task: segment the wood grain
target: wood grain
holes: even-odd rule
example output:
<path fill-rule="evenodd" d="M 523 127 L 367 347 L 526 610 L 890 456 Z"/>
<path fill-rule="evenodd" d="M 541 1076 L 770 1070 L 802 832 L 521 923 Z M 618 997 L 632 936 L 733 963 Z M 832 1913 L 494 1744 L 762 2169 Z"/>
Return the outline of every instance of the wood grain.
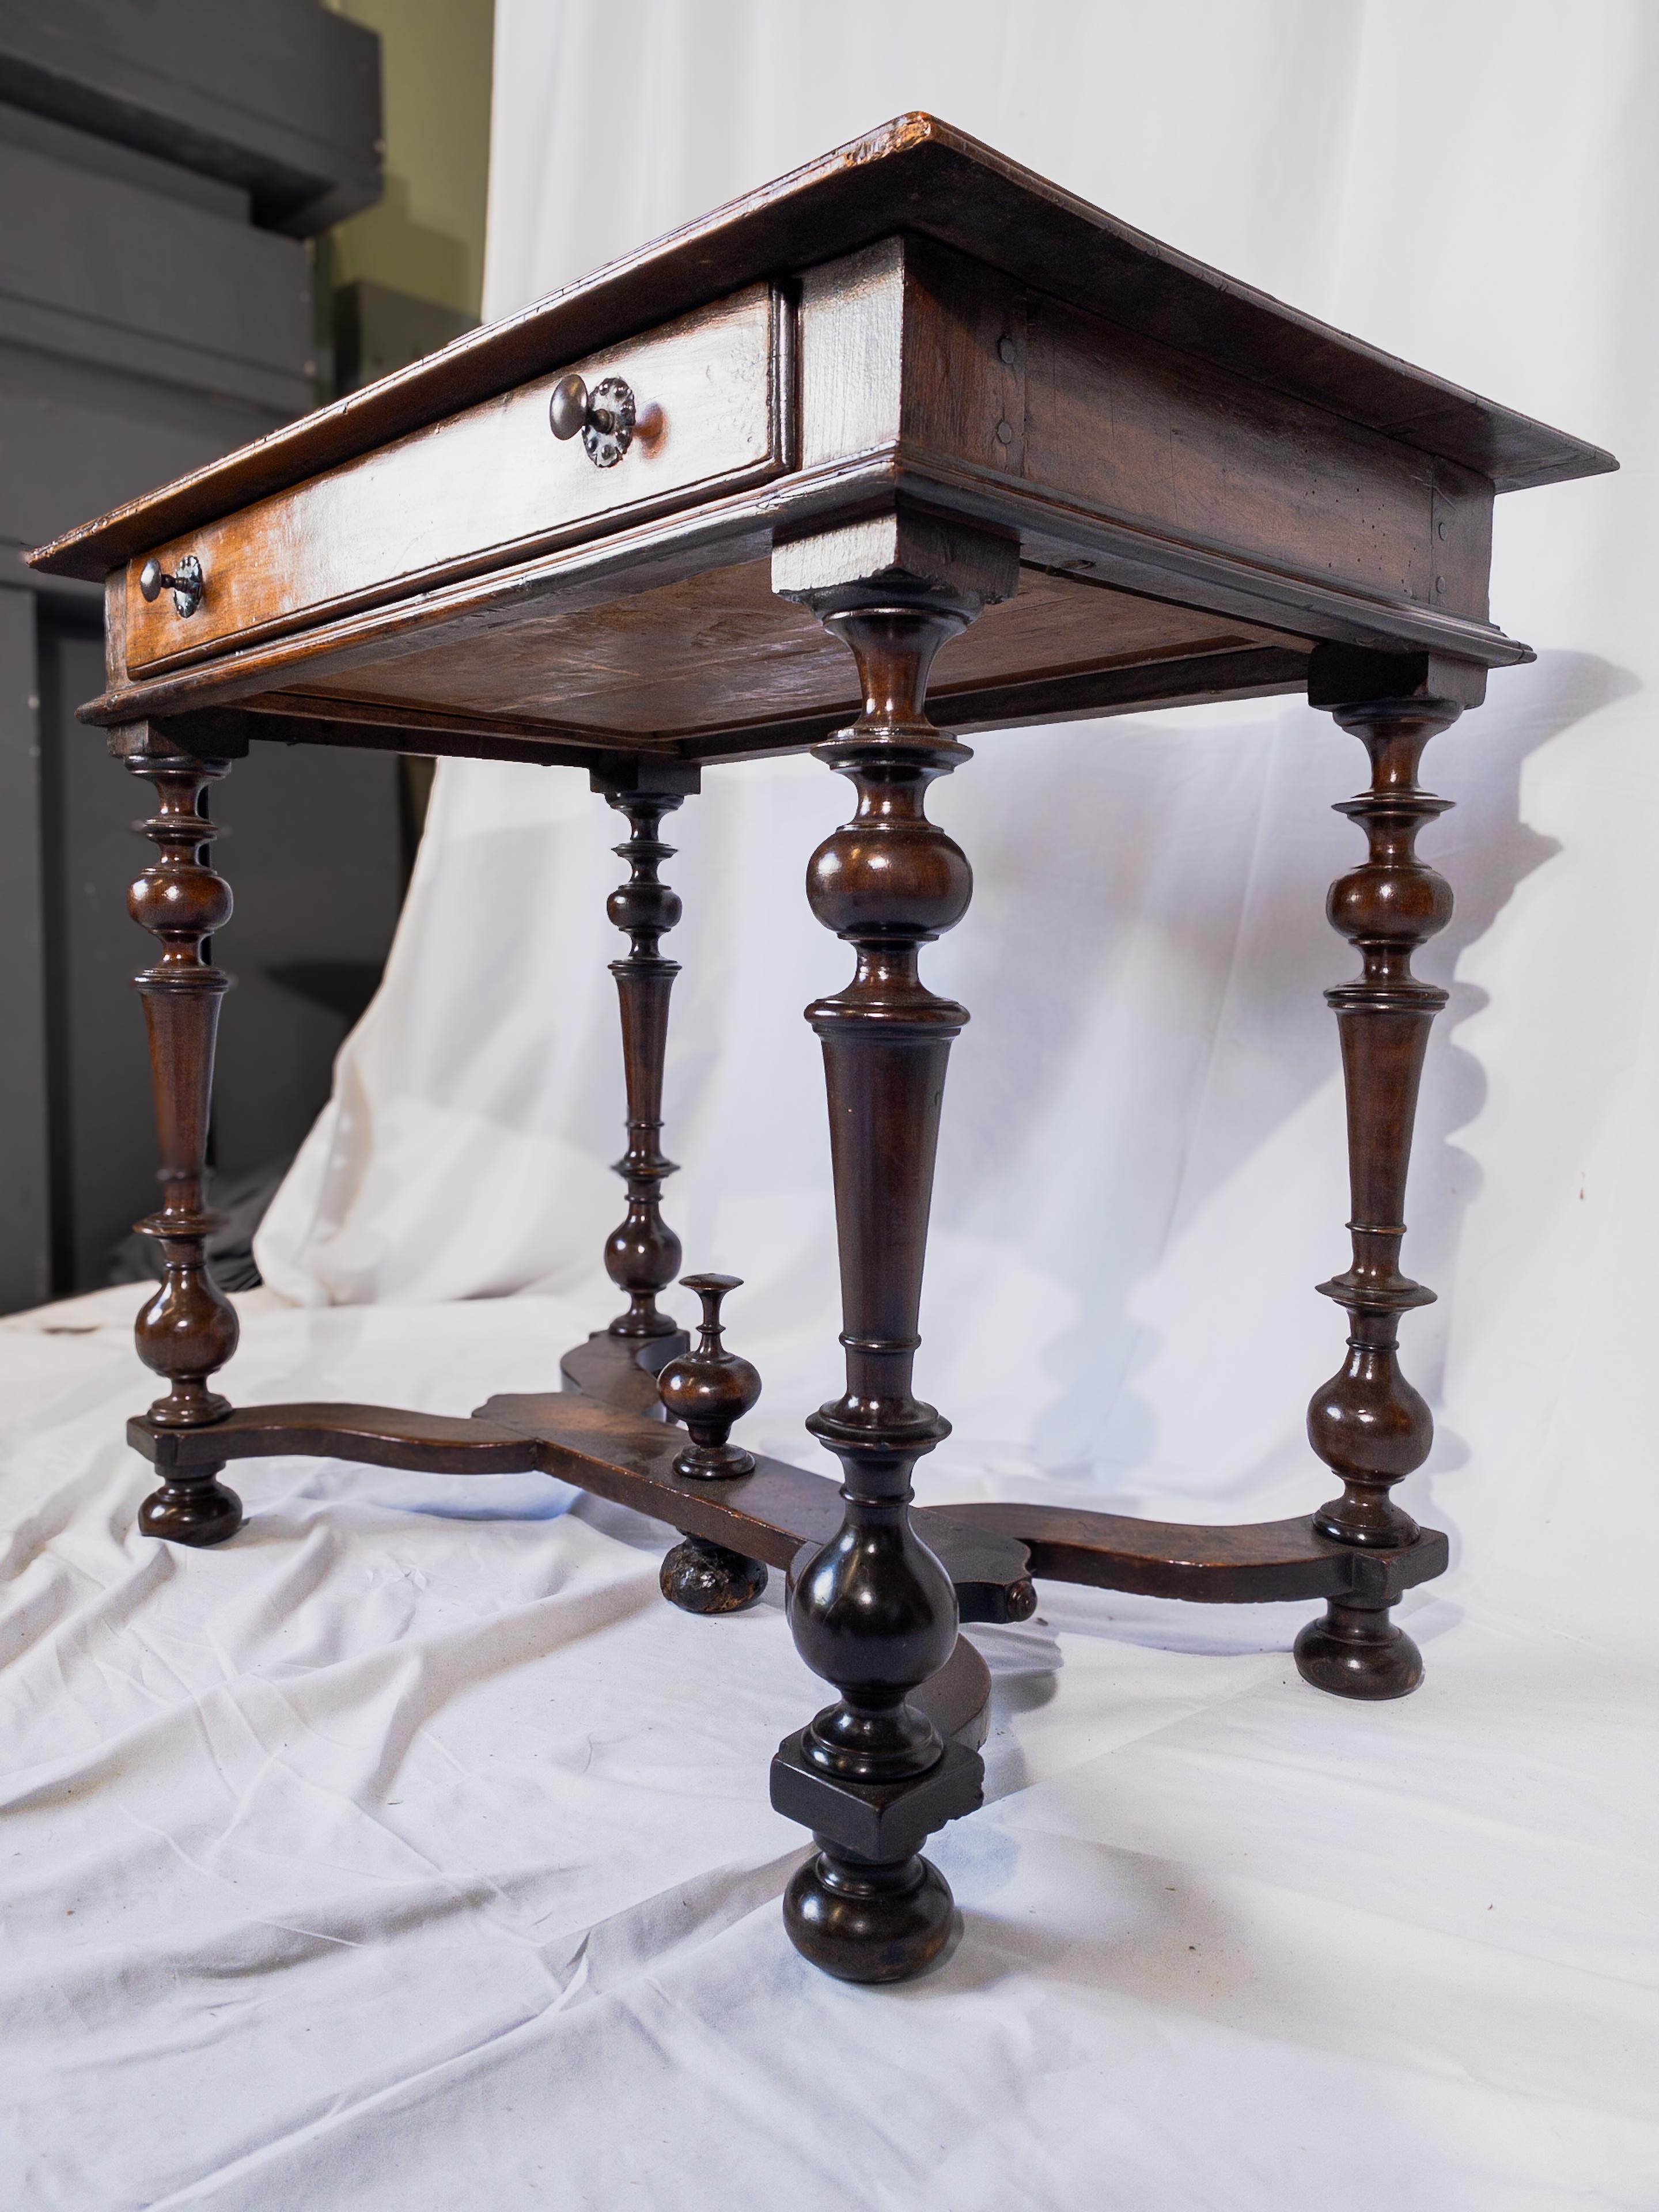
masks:
<path fill-rule="evenodd" d="M 769 564 L 757 562 L 618 599 L 605 608 L 528 611 L 513 629 L 406 650 L 380 669 L 360 665 L 337 681 L 302 679 L 283 687 L 291 696 L 476 712 L 505 720 L 518 716 L 578 726 L 595 738 L 671 741 L 708 733 L 732 734 L 749 723 L 857 707 L 851 660 L 806 611 L 772 595 Z M 1072 579 L 1026 569 L 1015 599 L 988 609 L 979 622 L 940 653 L 933 689 L 937 702 L 988 684 L 1262 643 L 1300 644 L 1281 633 Z"/>
<path fill-rule="evenodd" d="M 668 746 L 555 726 L 353 702 L 337 707 L 324 700 L 275 693 L 238 706 L 163 719 L 149 725 L 187 753 L 240 758 L 253 739 L 581 768 L 600 776 L 624 775 L 643 763 L 657 771 L 787 753 L 820 743 L 846 718 L 846 706 L 695 735 Z M 1091 670 L 956 690 L 950 696 L 951 721 L 961 733 L 1115 715 L 1159 707 L 1303 693 L 1309 657 L 1305 645 L 1257 646 L 1111 664 Z"/>
<path fill-rule="evenodd" d="M 211 1428 L 177 1433 L 160 1431 L 143 1416 L 129 1422 L 128 1441 L 163 1471 L 251 1458 L 300 1455 L 328 1457 L 412 1472 L 465 1475 L 536 1471 L 540 1467 L 533 1443 L 520 1430 L 483 1420 L 349 1402 L 295 1402 L 234 1408 Z"/>
<path fill-rule="evenodd" d="M 1125 520 L 1326 574 L 1340 581 L 1468 613 L 1432 590 L 1432 465 L 1426 456 L 1297 400 L 1265 389 L 1053 301 L 1032 301 L 1029 319 L 1025 474 L 1035 483 L 1070 489 Z"/>
<path fill-rule="evenodd" d="M 1431 1024 L 1449 998 L 1445 988 L 1413 975 L 1413 954 L 1451 919 L 1451 885 L 1415 853 L 1416 836 L 1451 804 L 1421 789 L 1418 778 L 1425 745 L 1456 720 L 1474 686 L 1466 671 L 1437 671 L 1425 660 L 1316 653 L 1310 665 L 1310 697 L 1364 744 L 1372 770 L 1368 789 L 1336 805 L 1367 836 L 1368 857 L 1331 885 L 1327 915 L 1359 954 L 1360 974 L 1325 994 L 1338 1021 L 1347 1111 L 1351 1265 L 1318 1287 L 1346 1312 L 1344 1364 L 1314 1395 L 1306 1415 L 1309 1441 L 1344 1486 L 1314 1517 L 1321 1534 L 1360 1550 L 1406 1546 L 1418 1527 L 1391 1498 L 1392 1487 L 1426 1460 L 1434 1437 L 1431 1410 L 1400 1370 L 1397 1340 L 1401 1316 L 1434 1297 L 1401 1270 L 1407 1182 L 1419 1088 Z M 1307 1625 L 1297 1638 L 1295 1654 L 1304 1678 L 1340 1694 L 1379 1699 L 1407 1694 L 1423 1677 L 1422 1655 L 1382 1605 L 1334 1600 L 1324 1620 Z"/>
<path fill-rule="evenodd" d="M 681 1528 L 690 1526 L 787 1572 L 803 1545 L 834 1533 L 841 1515 L 835 1478 L 764 1458 L 754 1475 L 714 1486 L 690 1483 L 672 1474 L 680 1432 L 576 1393 L 494 1398 L 471 1419 L 347 1402 L 240 1407 L 211 1428 L 164 1432 L 139 1417 L 128 1425 L 131 1445 L 169 1475 L 248 1458 L 307 1455 L 413 1472 L 465 1475 L 540 1470 Z M 1369 1579 L 1398 1592 L 1445 1571 L 1446 1538 L 1428 1529 L 1396 1552 L 1364 1553 L 1316 1533 L 1310 1517 L 1229 1527 L 1170 1523 L 1012 1501 L 917 1509 L 914 1516 L 931 1547 L 952 1566 L 964 1619 L 994 1619 L 993 1591 L 1027 1571 L 1039 1577 L 1206 1603 L 1331 1597 Z"/>
<path fill-rule="evenodd" d="M 785 308 L 770 287 L 757 286 L 611 352 L 571 364 L 590 385 L 608 374 L 624 376 L 659 425 L 611 469 L 596 469 L 578 441 L 558 444 L 546 421 L 552 374 L 154 549 L 167 570 L 188 554 L 201 561 L 207 588 L 198 614 L 181 619 L 167 592 L 147 603 L 138 590 L 139 557 L 127 564 L 126 654 L 131 668 L 185 665 L 235 641 L 245 643 L 458 577 L 476 566 L 503 564 L 624 515 L 629 519 L 762 480 L 784 467 L 789 423 L 782 392 Z"/>
<path fill-rule="evenodd" d="M 1024 462 L 1025 295 L 1018 286 L 981 263 L 926 240 L 896 235 L 859 253 L 809 271 L 802 282 L 799 322 L 802 457 L 805 465 L 900 445 L 914 452 L 940 453 L 1018 477 Z"/>
<path fill-rule="evenodd" d="M 1485 568 L 1437 538 L 1435 524 L 1493 496 L 1489 481 L 1453 466 L 1439 487 L 1433 458 L 1314 405 L 1018 286 L 995 270 L 928 240 L 897 237 L 809 273 L 803 284 L 799 322 L 802 454 L 808 465 L 883 449 L 989 471 L 1094 504 L 1103 515 L 1460 613 L 1485 614 Z"/>
<path fill-rule="evenodd" d="M 1310 1515 L 1270 1522 L 1228 1525 L 1168 1523 L 1133 1516 L 1011 1501 L 968 1504 L 953 1509 L 958 1518 L 975 1527 L 1017 1538 L 1029 1548 L 1034 1577 L 1193 1602 L 1242 1603 L 1328 1597 L 1348 1592 L 1373 1569 L 1389 1576 L 1398 1591 L 1445 1571 L 1447 1540 L 1437 1531 L 1420 1530 L 1398 1551 L 1363 1563 L 1357 1553 L 1316 1532 Z"/>
<path fill-rule="evenodd" d="M 170 1476 L 246 1457 L 307 1455 L 428 1473 L 478 1474 L 536 1469 L 785 1571 L 805 1544 L 834 1534 L 842 1515 L 836 1480 L 763 1456 L 752 1474 L 713 1483 L 680 1476 L 672 1464 L 684 1441 L 684 1431 L 575 1393 L 493 1397 L 471 1420 L 362 1405 L 304 1402 L 235 1408 L 210 1428 L 173 1433 L 141 1416 L 128 1424 L 128 1442 Z M 963 1618 L 990 1621 L 1026 1617 L 1030 1608 L 1024 1551 L 1000 1531 L 969 1525 L 950 1509 L 931 1509 L 923 1516 L 933 1545 L 960 1576 Z"/>
<path fill-rule="evenodd" d="M 985 1661 L 968 1638 L 960 1637 L 945 1667 L 921 1685 L 915 1694 L 915 1703 L 927 1714 L 942 1737 L 977 1751 L 988 1735 L 992 1680 Z"/>
<path fill-rule="evenodd" d="M 909 112 L 584 278 L 538 303 L 232 456 L 53 541 L 33 557 L 45 570 L 95 580 L 134 555 L 479 403 L 783 270 L 805 270 L 903 228 L 972 256 L 1036 290 L 1489 477 L 1501 490 L 1562 480 L 1617 465 L 1606 452 L 1481 398 L 1328 326 L 1139 232 L 930 115 Z"/>

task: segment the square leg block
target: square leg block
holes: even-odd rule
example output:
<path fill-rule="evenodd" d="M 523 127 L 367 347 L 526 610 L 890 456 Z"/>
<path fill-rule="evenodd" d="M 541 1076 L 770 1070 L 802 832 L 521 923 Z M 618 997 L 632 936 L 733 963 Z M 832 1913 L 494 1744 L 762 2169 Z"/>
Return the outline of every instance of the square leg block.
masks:
<path fill-rule="evenodd" d="M 948 1741 L 939 1763 L 924 1775 L 903 1782 L 878 1785 L 857 1784 L 825 1775 L 804 1757 L 805 1729 L 783 1741 L 771 1765 L 770 1800 L 775 1809 L 806 1827 L 821 1841 L 882 1865 L 907 1859 L 918 1850 L 927 1836 L 952 1820 L 978 1809 L 983 1801 L 983 1763 L 977 1753 Z"/>

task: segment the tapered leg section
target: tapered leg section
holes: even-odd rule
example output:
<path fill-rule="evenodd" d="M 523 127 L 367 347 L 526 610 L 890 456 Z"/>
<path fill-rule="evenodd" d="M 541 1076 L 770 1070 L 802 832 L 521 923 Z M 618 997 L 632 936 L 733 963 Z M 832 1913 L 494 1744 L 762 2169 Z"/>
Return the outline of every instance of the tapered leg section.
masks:
<path fill-rule="evenodd" d="M 205 792 L 228 764 L 186 757 L 149 735 L 128 751 L 128 766 L 153 784 L 160 799 L 155 815 L 141 827 L 158 847 L 158 857 L 130 889 L 129 911 L 161 943 L 161 957 L 136 978 L 146 1016 L 161 1155 L 161 1207 L 136 1225 L 161 1245 L 164 1281 L 137 1316 L 135 1334 L 139 1357 L 168 1384 L 144 1419 L 159 1431 L 208 1427 L 228 1413 L 228 1402 L 209 1387 L 209 1377 L 233 1355 L 239 1337 L 236 1315 L 213 1280 L 205 1257 L 206 1241 L 219 1218 L 206 1208 L 206 1152 L 219 1006 L 230 979 L 204 957 L 204 943 L 231 918 L 230 889 L 204 859 L 215 829 L 207 814 Z M 138 1525 L 148 1534 L 199 1547 L 224 1541 L 241 1525 L 240 1501 L 217 1480 L 220 1466 L 175 1470 L 141 1507 Z"/>
<path fill-rule="evenodd" d="M 674 1280 L 682 1262 L 681 1242 L 662 1218 L 660 1188 L 677 1165 L 661 1152 L 663 1081 L 671 994 L 679 964 L 660 953 L 660 940 L 680 920 L 683 903 L 658 872 L 675 850 L 659 836 L 663 818 L 698 787 L 698 773 L 683 763 L 638 762 L 626 775 L 593 775 L 592 786 L 629 823 L 630 836 L 615 850 L 629 866 L 629 878 L 607 901 L 608 918 L 629 939 L 629 952 L 610 966 L 617 988 L 625 1069 L 627 1148 L 616 1167 L 628 1190 L 626 1215 L 605 1242 L 605 1263 L 611 1279 L 628 1299 L 626 1310 L 563 1358 L 564 1383 L 633 1409 L 654 1414 L 659 1409 L 652 1378 L 668 1360 L 688 1347 L 689 1337 L 657 1304 L 657 1295 Z"/>
<path fill-rule="evenodd" d="M 1350 1267 L 1319 1288 L 1349 1314 L 1347 1354 L 1342 1367 L 1315 1395 L 1307 1414 L 1310 1442 L 1344 1486 L 1315 1516 L 1315 1527 L 1329 1539 L 1377 1553 L 1398 1550 L 1418 1538 L 1418 1526 L 1391 1498 L 1392 1487 L 1426 1460 L 1434 1434 L 1429 1407 L 1399 1369 L 1399 1318 L 1434 1295 L 1401 1271 L 1405 1192 L 1419 1081 L 1430 1026 L 1448 994 L 1412 975 L 1412 954 L 1449 921 L 1453 897 L 1445 880 L 1415 855 L 1416 835 L 1450 804 L 1420 789 L 1417 779 L 1424 746 L 1481 696 L 1481 672 L 1430 658 L 1372 655 L 1343 648 L 1320 648 L 1310 668 L 1310 696 L 1365 744 L 1372 769 L 1369 789 L 1337 807 L 1367 833 L 1368 859 L 1333 885 L 1327 905 L 1331 925 L 1357 945 L 1362 973 L 1325 994 L 1338 1018 L 1346 1102 L 1352 1209 Z M 1304 1628 L 1294 1646 L 1298 1671 L 1314 1686 L 1351 1698 L 1382 1699 L 1407 1694 L 1422 1680 L 1422 1656 L 1382 1603 L 1350 1597 L 1329 1601 L 1325 1618 Z"/>
<path fill-rule="evenodd" d="M 773 1804 L 812 1829 L 820 1850 L 788 1888 L 785 1926 L 802 1955 L 843 1978 L 880 1983 L 920 1972 L 940 1954 L 954 1921 L 948 1887 L 917 1850 L 927 1833 L 980 1803 L 983 1770 L 976 1754 L 945 1741 L 910 1694 L 951 1657 L 958 1626 L 951 1579 L 911 1523 L 912 1469 L 949 1431 L 949 1424 L 913 1393 L 913 1367 L 939 1116 L 949 1049 L 968 1015 L 921 982 L 920 950 L 966 912 L 972 878 L 962 851 L 925 813 L 927 786 L 970 756 L 927 720 L 922 704 L 933 657 L 976 612 L 981 599 L 936 538 L 918 542 L 933 565 L 911 566 L 901 538 L 894 567 L 879 578 L 795 589 L 854 653 L 865 702 L 857 722 L 815 750 L 856 789 L 857 813 L 817 850 L 807 871 L 814 915 L 854 949 L 856 970 L 847 988 L 806 1009 L 825 1060 L 842 1284 L 846 1390 L 806 1424 L 842 1465 L 843 1524 L 805 1565 L 790 1594 L 790 1620 L 798 1651 L 838 1698 L 780 1748 L 773 1767 Z"/>

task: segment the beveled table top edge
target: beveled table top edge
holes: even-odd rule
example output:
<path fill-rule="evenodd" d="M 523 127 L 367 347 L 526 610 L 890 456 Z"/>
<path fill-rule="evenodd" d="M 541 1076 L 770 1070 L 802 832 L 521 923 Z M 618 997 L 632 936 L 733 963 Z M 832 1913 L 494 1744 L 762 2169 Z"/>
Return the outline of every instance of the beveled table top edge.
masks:
<path fill-rule="evenodd" d="M 928 114 L 908 113 L 441 350 L 26 555 L 29 565 L 46 573 L 97 580 L 134 554 L 240 507 L 758 279 L 787 275 L 900 231 L 933 236 L 1051 295 L 1315 404 L 1413 447 L 1487 474 L 1498 489 L 1522 489 L 1617 468 L 1611 453 L 1489 401 L 1336 330 L 1139 232 Z"/>

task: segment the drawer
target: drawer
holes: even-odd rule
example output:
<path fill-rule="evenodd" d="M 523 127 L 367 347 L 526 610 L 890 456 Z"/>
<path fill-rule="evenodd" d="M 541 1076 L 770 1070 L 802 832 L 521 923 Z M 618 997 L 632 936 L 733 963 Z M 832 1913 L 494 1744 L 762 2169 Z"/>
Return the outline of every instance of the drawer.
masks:
<path fill-rule="evenodd" d="M 426 588 L 765 480 L 788 466 L 793 433 L 786 363 L 788 307 L 773 287 L 758 284 L 630 342 L 574 362 L 150 550 L 170 575 L 188 556 L 202 569 L 202 600 L 191 615 L 181 616 L 168 589 L 147 602 L 138 582 L 147 554 L 128 562 L 125 582 L 126 665 L 134 671 L 174 665 Z M 640 425 L 622 459 L 608 468 L 594 465 L 580 435 L 561 442 L 550 432 L 548 407 L 554 386 L 574 368 L 591 388 L 605 377 L 623 378 L 635 395 Z"/>

